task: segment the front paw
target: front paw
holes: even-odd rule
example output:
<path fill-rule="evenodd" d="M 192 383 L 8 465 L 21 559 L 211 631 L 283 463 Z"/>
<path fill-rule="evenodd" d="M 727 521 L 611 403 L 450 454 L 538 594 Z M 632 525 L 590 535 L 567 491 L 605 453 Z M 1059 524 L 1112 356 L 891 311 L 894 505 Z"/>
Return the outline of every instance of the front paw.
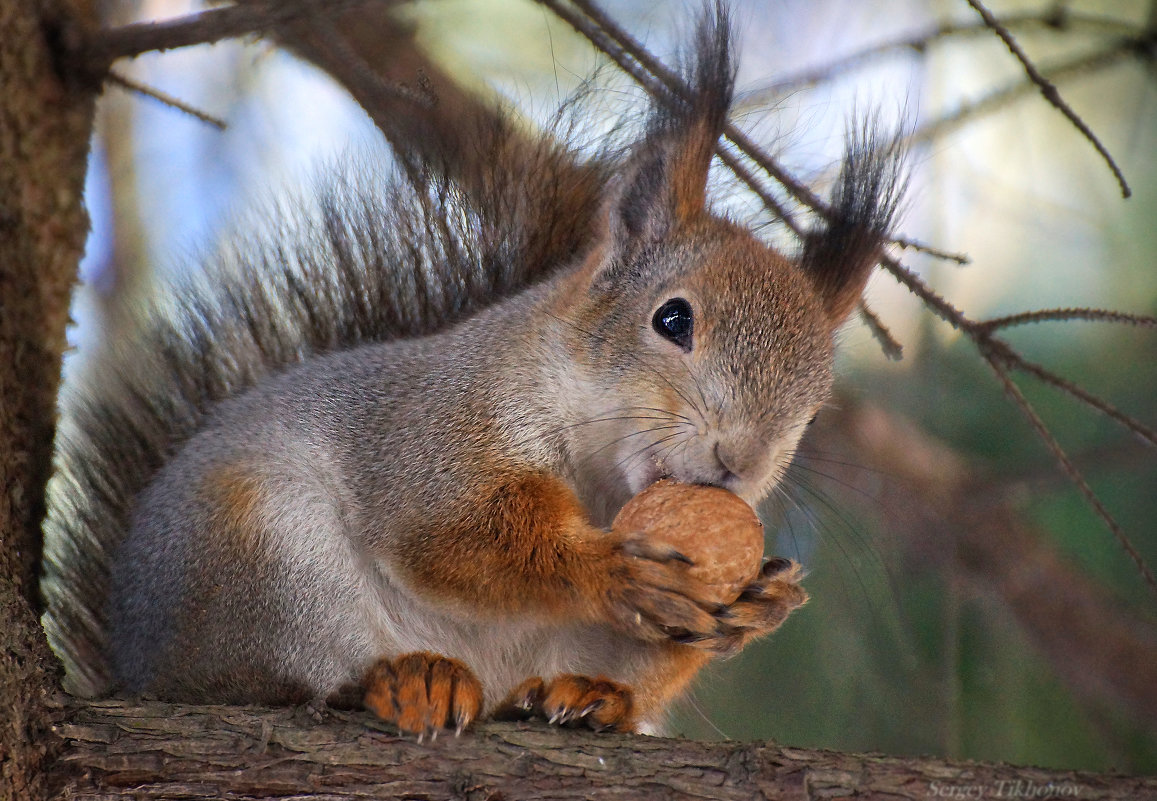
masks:
<path fill-rule="evenodd" d="M 493 717 L 498 720 L 517 720 L 541 718 L 554 725 L 575 727 L 582 726 L 597 731 L 635 732 L 633 693 L 629 688 L 602 676 L 594 678 L 572 674 L 562 674 L 545 683 L 539 676 L 527 679 L 512 691 L 495 709 Z"/>
<path fill-rule="evenodd" d="M 417 735 L 419 741 L 428 738 L 433 739 L 442 728 L 453 728 L 458 735 L 477 717 L 482 709 L 482 685 L 467 666 L 456 660 L 426 652 L 416 652 L 393 658 L 382 658 L 372 666 L 363 679 L 364 705 L 385 720 L 394 724 L 405 734 Z"/>
<path fill-rule="evenodd" d="M 729 655 L 738 652 L 747 642 L 770 633 L 777 629 L 790 613 L 808 600 L 808 594 L 800 584 L 803 568 L 796 562 L 778 556 L 765 561 L 758 577 L 745 587 L 737 599 L 718 615 L 720 627 L 716 635 L 687 641 L 691 645 L 721 655 Z"/>
<path fill-rule="evenodd" d="M 624 632 L 638 639 L 655 642 L 667 640 L 686 641 L 715 636 L 722 633 L 720 615 L 725 613 L 726 607 L 712 599 L 712 589 L 690 572 L 691 560 L 673 548 L 640 535 L 625 535 L 615 545 L 615 561 L 608 577 L 610 581 L 606 594 L 609 618 Z"/>

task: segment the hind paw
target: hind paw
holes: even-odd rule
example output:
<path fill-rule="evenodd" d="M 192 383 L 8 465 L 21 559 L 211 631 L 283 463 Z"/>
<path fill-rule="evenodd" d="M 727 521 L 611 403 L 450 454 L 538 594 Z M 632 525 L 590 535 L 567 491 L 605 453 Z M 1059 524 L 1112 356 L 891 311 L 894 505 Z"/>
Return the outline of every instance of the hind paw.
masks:
<path fill-rule="evenodd" d="M 416 652 L 393 658 L 382 658 L 371 667 L 362 682 L 365 690 L 364 705 L 383 719 L 395 724 L 403 733 L 417 735 L 419 741 L 435 738 L 441 729 L 453 729 L 458 735 L 476 719 L 482 708 L 482 686 L 470 669 L 457 660 L 426 652 Z"/>
<path fill-rule="evenodd" d="M 563 674 L 547 682 L 538 677 L 529 678 L 512 691 L 495 710 L 494 717 L 501 720 L 541 718 L 554 725 L 589 728 L 596 731 L 634 732 L 635 728 L 633 695 L 629 688 L 602 676 L 593 678 L 571 674 Z"/>

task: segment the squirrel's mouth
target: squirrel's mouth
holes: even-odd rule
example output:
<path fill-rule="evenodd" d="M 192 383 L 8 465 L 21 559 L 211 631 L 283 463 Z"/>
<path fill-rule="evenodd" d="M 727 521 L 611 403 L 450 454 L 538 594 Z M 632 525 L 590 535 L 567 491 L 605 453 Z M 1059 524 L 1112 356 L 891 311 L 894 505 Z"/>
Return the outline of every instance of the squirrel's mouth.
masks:
<path fill-rule="evenodd" d="M 670 480 L 682 483 L 719 487 L 740 495 L 743 481 L 741 477 L 733 473 L 720 463 L 715 470 L 706 469 L 693 465 L 684 465 L 684 469 L 680 470 L 660 459 L 655 458 L 641 466 L 636 475 L 630 477 L 631 491 L 636 494 L 659 481 Z"/>
<path fill-rule="evenodd" d="M 650 458 L 627 476 L 627 482 L 632 495 L 637 494 L 658 481 L 665 479 L 679 480 L 669 468 L 657 459 Z"/>

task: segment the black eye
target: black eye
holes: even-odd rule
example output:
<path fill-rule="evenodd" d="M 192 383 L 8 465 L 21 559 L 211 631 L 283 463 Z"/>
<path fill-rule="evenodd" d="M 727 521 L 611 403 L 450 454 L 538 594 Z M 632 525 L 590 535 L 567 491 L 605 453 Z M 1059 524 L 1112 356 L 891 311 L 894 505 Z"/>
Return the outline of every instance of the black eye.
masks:
<path fill-rule="evenodd" d="M 672 298 L 661 305 L 655 313 L 652 319 L 652 324 L 655 331 L 684 350 L 690 352 L 692 348 L 693 320 L 692 310 L 689 302 L 682 298 Z"/>

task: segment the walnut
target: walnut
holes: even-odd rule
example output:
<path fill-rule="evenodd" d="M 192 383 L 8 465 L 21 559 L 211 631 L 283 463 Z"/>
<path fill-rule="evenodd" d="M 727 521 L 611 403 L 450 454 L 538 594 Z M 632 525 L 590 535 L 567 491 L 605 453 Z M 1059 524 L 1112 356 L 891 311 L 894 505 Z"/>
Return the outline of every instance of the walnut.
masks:
<path fill-rule="evenodd" d="M 649 538 L 673 547 L 693 561 L 688 572 L 711 588 L 712 600 L 725 605 L 734 602 L 745 586 L 757 576 L 761 566 L 764 542 L 763 526 L 749 504 L 727 490 L 717 487 L 683 484 L 670 480 L 662 480 L 650 486 L 627 502 L 613 522 L 612 529 L 621 533 L 642 532 Z"/>

